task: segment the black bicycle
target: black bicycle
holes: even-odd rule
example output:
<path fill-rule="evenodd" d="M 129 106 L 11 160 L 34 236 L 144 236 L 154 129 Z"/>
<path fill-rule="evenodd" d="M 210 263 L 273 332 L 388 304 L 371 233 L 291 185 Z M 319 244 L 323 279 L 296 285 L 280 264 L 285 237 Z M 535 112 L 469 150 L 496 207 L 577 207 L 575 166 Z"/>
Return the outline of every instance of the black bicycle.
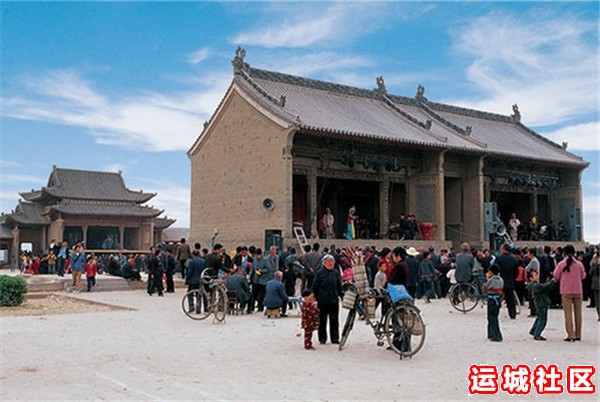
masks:
<path fill-rule="evenodd" d="M 377 341 L 377 346 L 383 346 L 385 337 L 390 348 L 399 355 L 401 359 L 405 357 L 411 357 L 420 351 L 425 341 L 426 329 L 425 324 L 419 309 L 410 301 L 400 301 L 393 304 L 387 292 L 382 298 L 385 305 L 389 306 L 386 313 L 381 315 L 378 321 L 372 321 L 374 311 L 365 310 L 365 321 L 372 329 Z M 353 305 L 349 310 L 342 332 L 339 347 L 340 352 L 345 347 L 356 318 L 357 312 L 364 304 L 368 305 L 374 303 L 362 303 L 375 296 L 375 291 L 370 288 L 365 296 L 357 296 L 355 287 L 350 287 L 346 292 L 356 295 Z"/>

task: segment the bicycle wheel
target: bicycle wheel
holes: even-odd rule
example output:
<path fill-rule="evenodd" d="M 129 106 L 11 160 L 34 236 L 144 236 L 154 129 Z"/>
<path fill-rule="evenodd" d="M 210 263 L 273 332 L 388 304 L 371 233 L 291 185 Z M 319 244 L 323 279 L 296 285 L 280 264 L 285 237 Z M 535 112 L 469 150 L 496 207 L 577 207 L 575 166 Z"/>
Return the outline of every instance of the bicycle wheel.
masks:
<path fill-rule="evenodd" d="M 384 326 L 386 337 L 391 348 L 402 357 L 411 357 L 417 353 L 422 347 L 425 340 L 426 328 L 418 309 L 412 305 L 408 304 L 399 304 L 392 307 L 387 313 Z"/>
<path fill-rule="evenodd" d="M 211 291 L 211 310 L 214 315 L 216 321 L 221 322 L 225 319 L 228 313 L 228 306 L 226 290 L 219 286 L 215 286 Z"/>
<path fill-rule="evenodd" d="M 208 296 L 203 287 L 199 289 L 195 289 L 188 292 L 184 295 L 181 302 L 181 306 L 184 313 L 190 318 L 197 320 L 202 320 L 206 318 L 210 315 L 210 309 L 207 304 L 208 300 Z"/>
<path fill-rule="evenodd" d="M 356 315 L 356 308 L 354 308 L 349 310 L 346 319 L 342 332 L 338 349 L 341 351 L 345 345 L 346 342 L 349 336 L 350 331 L 352 330 Z"/>
<path fill-rule="evenodd" d="M 478 297 L 476 288 L 472 284 L 466 283 L 458 283 L 453 286 L 451 294 L 449 295 L 449 299 L 451 304 L 455 309 L 464 313 L 468 312 L 472 310 L 477 306 L 478 302 Z"/>

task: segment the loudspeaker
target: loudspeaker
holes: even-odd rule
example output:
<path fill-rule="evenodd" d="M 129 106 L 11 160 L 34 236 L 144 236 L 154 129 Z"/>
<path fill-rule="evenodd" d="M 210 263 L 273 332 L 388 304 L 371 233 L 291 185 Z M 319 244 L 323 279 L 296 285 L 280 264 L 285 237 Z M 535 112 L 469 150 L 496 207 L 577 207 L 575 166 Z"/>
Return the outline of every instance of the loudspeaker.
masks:
<path fill-rule="evenodd" d="M 497 224 L 497 202 L 485 202 L 484 205 L 484 222 L 485 238 L 488 239 L 491 234 L 495 233 L 495 228 Z"/>
<path fill-rule="evenodd" d="M 262 205 L 264 209 L 268 211 L 272 211 L 275 207 L 275 202 L 273 199 L 269 198 L 265 198 L 262 202 Z"/>

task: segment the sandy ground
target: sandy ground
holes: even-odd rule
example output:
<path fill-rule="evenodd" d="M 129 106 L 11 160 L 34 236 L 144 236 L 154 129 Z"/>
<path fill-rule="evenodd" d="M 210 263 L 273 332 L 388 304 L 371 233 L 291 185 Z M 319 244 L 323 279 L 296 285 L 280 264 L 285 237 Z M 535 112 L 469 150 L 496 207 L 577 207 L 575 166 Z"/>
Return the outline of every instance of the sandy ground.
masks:
<path fill-rule="evenodd" d="M 393 352 L 377 347 L 371 330 L 358 321 L 345 349 L 341 352 L 333 345 L 316 345 L 317 351 L 304 351 L 299 333 L 299 319 L 293 311 L 288 318 L 269 319 L 257 314 L 249 316 L 229 316 L 224 324 L 191 320 L 182 313 L 180 305 L 183 290 L 179 289 L 174 294 L 151 298 L 143 291 L 81 293 L 68 296 L 130 308 L 135 310 L 100 311 L 83 303 L 77 314 L 29 316 L 0 316 L 0 400 L 253 400 L 469 400 L 467 373 L 471 364 L 491 364 L 501 369 L 504 364 L 527 364 L 532 368 L 538 364 L 556 364 L 563 373 L 569 365 L 593 365 L 599 369 L 598 327 L 594 309 L 584 309 L 584 333 L 582 343 L 564 343 L 562 310 L 550 310 L 548 327 L 545 332 L 548 342 L 534 342 L 527 333 L 533 319 L 525 317 L 526 310 L 515 320 L 508 320 L 506 310 L 501 311 L 501 326 L 505 340 L 501 343 L 487 342 L 485 308 L 464 315 L 453 311 L 446 300 L 435 300 L 430 304 L 417 303 L 423 310 L 427 324 L 427 339 L 424 347 L 414 358 L 401 361 Z M 566 393 L 548 399 L 556 400 L 597 400 L 597 395 L 574 396 Z M 504 392 L 479 399 L 514 399 Z M 533 391 L 525 399 L 544 400 Z M 594 384 L 600 385 L 596 374 Z M 346 317 L 342 309 L 341 322 Z"/>

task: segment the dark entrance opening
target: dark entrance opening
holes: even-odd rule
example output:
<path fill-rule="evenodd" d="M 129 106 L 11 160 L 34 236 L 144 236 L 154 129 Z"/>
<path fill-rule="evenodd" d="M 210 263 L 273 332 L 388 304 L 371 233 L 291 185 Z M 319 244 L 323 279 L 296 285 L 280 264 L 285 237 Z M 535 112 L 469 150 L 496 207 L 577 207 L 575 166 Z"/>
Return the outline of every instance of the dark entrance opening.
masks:
<path fill-rule="evenodd" d="M 462 180 L 457 178 L 451 178 L 445 177 L 444 179 L 445 217 L 446 224 L 445 231 L 446 239 L 452 241 L 454 244 L 462 242 L 464 238 L 463 227 L 463 199 Z"/>
<path fill-rule="evenodd" d="M 389 189 L 389 216 L 388 218 L 390 223 L 398 223 L 400 220 L 400 214 L 406 214 L 406 187 L 404 183 L 395 183 L 391 182 Z"/>
<path fill-rule="evenodd" d="M 305 230 L 308 228 L 309 221 L 308 212 L 308 183 L 306 175 L 293 175 L 293 221 L 301 224 Z"/>
<path fill-rule="evenodd" d="M 86 243 L 86 247 L 90 249 L 101 249 L 106 250 L 121 249 L 119 229 L 118 227 L 112 227 L 90 226 L 87 231 Z"/>
<path fill-rule="evenodd" d="M 505 192 L 491 192 L 491 197 L 490 202 L 497 202 L 497 210 L 500 214 L 500 218 L 505 225 L 507 225 L 511 215 L 514 212 L 523 225 L 531 218 L 531 217 L 534 212 L 532 209 L 532 195 L 527 193 Z"/>
<path fill-rule="evenodd" d="M 353 205 L 356 209 L 356 214 L 358 218 L 355 224 L 357 238 L 368 239 L 374 239 L 379 238 L 380 228 L 379 216 L 380 212 L 379 203 L 379 183 L 354 180 L 346 180 L 326 178 L 318 178 L 317 188 L 318 204 L 318 212 L 319 232 L 322 232 L 321 218 L 324 214 L 327 207 L 330 208 L 335 218 L 335 233 L 337 238 L 343 238 L 344 234 L 347 230 L 347 219 L 349 210 Z"/>
<path fill-rule="evenodd" d="M 78 226 L 66 226 L 64 229 L 63 236 L 63 240 L 68 242 L 69 245 L 73 245 L 78 242 L 83 240 L 83 231 L 82 227 Z M 88 248 L 87 244 L 85 247 Z"/>

